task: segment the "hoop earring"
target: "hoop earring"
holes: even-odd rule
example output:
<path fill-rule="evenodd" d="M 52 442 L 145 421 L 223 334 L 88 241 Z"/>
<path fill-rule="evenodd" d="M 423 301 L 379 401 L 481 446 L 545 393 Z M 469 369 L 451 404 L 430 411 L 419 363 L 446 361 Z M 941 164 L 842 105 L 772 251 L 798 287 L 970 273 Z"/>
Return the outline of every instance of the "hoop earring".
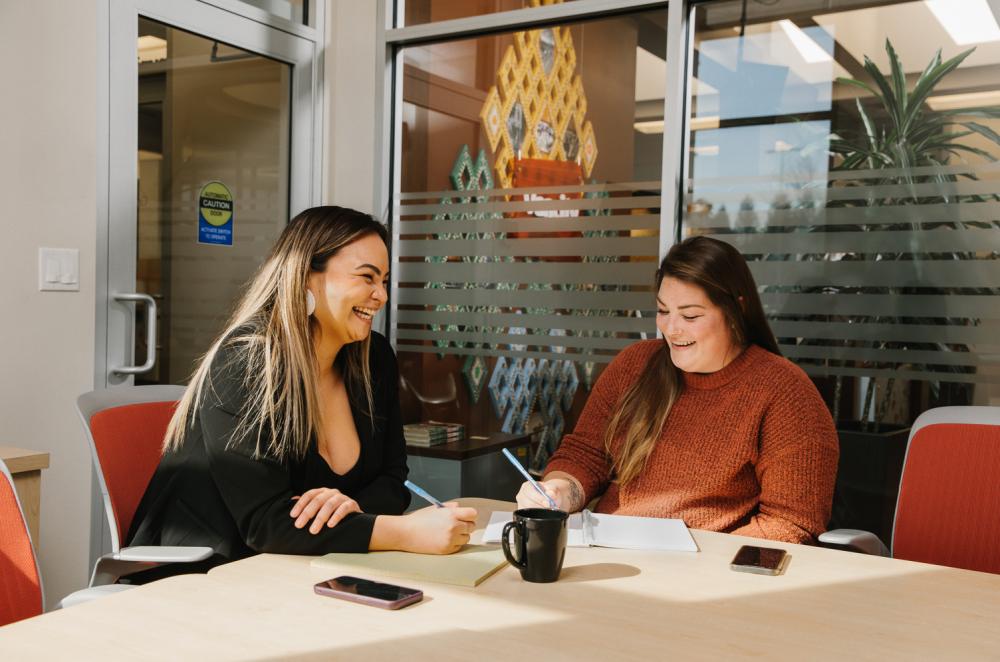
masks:
<path fill-rule="evenodd" d="M 315 298 L 311 290 L 306 289 L 306 302 L 307 316 L 312 316 L 315 311 L 316 305 Z"/>

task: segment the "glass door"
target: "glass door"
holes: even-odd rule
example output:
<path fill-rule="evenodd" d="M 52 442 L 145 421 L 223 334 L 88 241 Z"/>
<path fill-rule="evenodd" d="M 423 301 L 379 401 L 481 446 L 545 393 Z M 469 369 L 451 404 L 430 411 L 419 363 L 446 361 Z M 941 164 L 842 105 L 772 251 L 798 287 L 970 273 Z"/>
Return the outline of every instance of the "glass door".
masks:
<path fill-rule="evenodd" d="M 110 0 L 107 17 L 106 144 L 98 179 L 106 183 L 106 197 L 99 196 L 97 264 L 95 387 L 184 383 L 234 307 L 234 303 L 291 215 L 317 203 L 320 190 L 316 143 L 318 135 L 317 30 L 303 26 L 277 28 L 239 14 L 237 9 L 223 10 L 199 0 Z M 110 539 L 96 480 L 92 509 L 91 562 L 110 549 Z"/>
<path fill-rule="evenodd" d="M 233 304 L 291 215 L 314 203 L 313 127 L 315 91 L 312 62 L 315 44 L 309 40 L 191 0 L 171 3 L 125 1 L 112 3 L 110 101 L 109 210 L 107 243 L 106 348 L 103 370 L 106 384 L 184 384 L 233 309 Z"/>
<path fill-rule="evenodd" d="M 133 358 L 152 367 L 135 375 L 135 383 L 182 383 L 224 322 L 242 286 L 252 274 L 262 254 L 276 238 L 288 217 L 288 137 L 291 65 L 142 17 L 138 19 L 139 48 L 137 163 L 138 171 L 135 290 L 153 298 L 157 310 L 155 334 L 149 327 L 150 314 L 136 316 Z"/>

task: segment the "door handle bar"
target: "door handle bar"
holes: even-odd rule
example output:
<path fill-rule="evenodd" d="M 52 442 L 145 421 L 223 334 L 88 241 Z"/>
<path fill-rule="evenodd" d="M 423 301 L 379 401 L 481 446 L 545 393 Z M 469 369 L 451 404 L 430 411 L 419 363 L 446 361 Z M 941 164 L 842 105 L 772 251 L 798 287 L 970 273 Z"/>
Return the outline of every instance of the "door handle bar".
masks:
<path fill-rule="evenodd" d="M 156 361 L 156 349 L 157 333 L 156 329 L 157 315 L 157 306 L 153 297 L 147 294 L 139 293 L 121 293 L 112 295 L 113 300 L 121 302 L 141 302 L 146 304 L 147 344 L 147 355 L 146 362 L 139 366 L 124 366 L 112 368 L 111 372 L 115 374 L 133 375 L 147 372 L 152 369 Z"/>

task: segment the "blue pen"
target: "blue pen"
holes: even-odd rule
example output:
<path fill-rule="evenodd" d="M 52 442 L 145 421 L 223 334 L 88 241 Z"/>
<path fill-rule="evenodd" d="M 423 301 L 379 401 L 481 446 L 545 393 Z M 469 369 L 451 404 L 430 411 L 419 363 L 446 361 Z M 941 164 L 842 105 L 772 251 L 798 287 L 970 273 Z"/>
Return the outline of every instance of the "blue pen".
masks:
<path fill-rule="evenodd" d="M 503 448 L 502 451 L 507 458 L 529 482 L 534 488 L 540 494 L 547 499 L 552 509 L 558 509 L 556 502 L 548 495 L 507 448 Z"/>
<path fill-rule="evenodd" d="M 405 480 L 404 484 L 407 488 L 417 495 L 439 508 L 444 507 L 444 504 L 424 490 L 409 480 Z"/>

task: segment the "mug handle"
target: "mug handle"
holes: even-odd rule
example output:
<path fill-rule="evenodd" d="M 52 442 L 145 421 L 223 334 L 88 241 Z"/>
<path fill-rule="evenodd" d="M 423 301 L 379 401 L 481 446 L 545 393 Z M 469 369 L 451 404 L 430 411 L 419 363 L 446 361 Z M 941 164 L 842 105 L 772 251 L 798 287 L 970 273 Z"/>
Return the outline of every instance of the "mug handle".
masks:
<path fill-rule="evenodd" d="M 515 559 L 510 549 L 509 536 L 511 530 L 516 528 L 519 540 L 524 541 L 523 521 L 514 520 L 505 524 L 502 532 L 501 541 L 504 555 L 509 563 L 518 569 L 525 570 L 527 566 L 523 556 L 523 547 L 519 545 L 519 552 L 523 559 L 519 560 Z"/>

